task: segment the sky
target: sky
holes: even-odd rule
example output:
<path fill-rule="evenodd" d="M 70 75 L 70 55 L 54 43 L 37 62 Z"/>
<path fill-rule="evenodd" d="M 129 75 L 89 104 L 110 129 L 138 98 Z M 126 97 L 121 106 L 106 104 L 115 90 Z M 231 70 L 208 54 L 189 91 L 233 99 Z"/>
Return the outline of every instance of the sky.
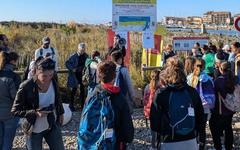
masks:
<path fill-rule="evenodd" d="M 75 21 L 81 23 L 90 23 L 95 24 L 111 22 L 112 18 L 112 0 L 0 0 L 0 21 L 12 21 L 41 22 L 50 22 L 65 23 L 71 21 Z M 240 13 L 240 0 L 157 0 L 157 15 L 158 21 L 162 20 L 164 16 L 175 16 L 179 17 L 194 16 L 202 16 L 206 12 L 211 10 L 218 11 L 231 11 L 233 14 Z"/>

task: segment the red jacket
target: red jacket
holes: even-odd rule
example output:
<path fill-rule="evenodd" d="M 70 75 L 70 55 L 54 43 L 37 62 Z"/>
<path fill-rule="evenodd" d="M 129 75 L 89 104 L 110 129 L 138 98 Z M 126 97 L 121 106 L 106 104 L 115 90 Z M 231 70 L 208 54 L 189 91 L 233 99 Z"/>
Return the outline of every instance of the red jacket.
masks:
<path fill-rule="evenodd" d="M 150 90 L 150 89 L 148 84 L 145 88 L 144 93 L 144 99 L 143 97 L 144 101 L 144 114 L 147 119 L 149 119 L 150 115 L 150 109 L 154 99 L 156 90 Z"/>

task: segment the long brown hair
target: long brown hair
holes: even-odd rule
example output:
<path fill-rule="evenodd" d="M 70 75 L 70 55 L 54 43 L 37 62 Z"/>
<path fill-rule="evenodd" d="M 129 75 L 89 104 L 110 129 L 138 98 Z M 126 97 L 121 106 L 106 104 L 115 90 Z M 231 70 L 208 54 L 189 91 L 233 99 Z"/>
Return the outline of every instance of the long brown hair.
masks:
<path fill-rule="evenodd" d="M 194 68 L 191 81 L 190 82 L 190 86 L 194 87 L 194 89 L 197 85 L 199 80 L 199 76 L 201 72 L 205 67 L 205 61 L 203 59 L 199 58 L 197 58 L 194 65 Z"/>
<path fill-rule="evenodd" d="M 149 87 L 151 91 L 155 91 L 157 88 L 157 86 L 159 81 L 159 77 L 160 71 L 158 70 L 153 70 L 151 73 L 151 80 L 149 86 Z"/>
<path fill-rule="evenodd" d="M 7 62 L 7 57 L 8 57 L 6 52 L 2 52 L 4 51 L 0 52 L 0 70 L 3 70 Z"/>
<path fill-rule="evenodd" d="M 195 61 L 196 61 L 194 57 L 188 57 L 185 59 L 184 68 L 186 75 L 188 75 L 192 73 L 193 73 Z"/>
<path fill-rule="evenodd" d="M 220 69 L 223 75 L 226 75 L 225 82 L 225 83 L 224 87 L 228 94 L 229 93 L 233 93 L 235 89 L 236 78 L 235 78 L 234 74 L 231 70 L 231 64 L 228 62 L 223 62 L 222 64 L 221 62 Z"/>

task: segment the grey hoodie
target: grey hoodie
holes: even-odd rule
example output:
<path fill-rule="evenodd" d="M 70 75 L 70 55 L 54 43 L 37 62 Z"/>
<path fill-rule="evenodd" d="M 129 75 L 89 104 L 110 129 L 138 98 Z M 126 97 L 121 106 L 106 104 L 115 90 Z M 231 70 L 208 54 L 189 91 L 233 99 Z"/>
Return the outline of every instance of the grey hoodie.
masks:
<path fill-rule="evenodd" d="M 16 74 L 12 71 L 14 66 L 13 65 L 9 65 L 7 64 L 3 70 L 0 70 L 0 120 L 5 120 L 9 119 L 13 117 L 11 113 L 11 109 L 14 101 L 17 89 L 21 81 L 20 78 L 20 76 Z"/>

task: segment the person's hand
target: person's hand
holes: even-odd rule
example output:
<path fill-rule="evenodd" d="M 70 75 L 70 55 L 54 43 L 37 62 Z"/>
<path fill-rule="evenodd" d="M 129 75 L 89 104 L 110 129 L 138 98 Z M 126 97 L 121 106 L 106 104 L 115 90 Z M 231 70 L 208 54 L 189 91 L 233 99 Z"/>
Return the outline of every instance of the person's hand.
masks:
<path fill-rule="evenodd" d="M 60 125 L 63 125 L 64 115 L 60 115 L 59 117 L 59 121 Z"/>
<path fill-rule="evenodd" d="M 36 113 L 37 117 L 41 117 L 39 118 L 43 117 L 47 117 L 47 116 L 49 112 L 48 113 L 46 112 L 37 111 Z"/>

